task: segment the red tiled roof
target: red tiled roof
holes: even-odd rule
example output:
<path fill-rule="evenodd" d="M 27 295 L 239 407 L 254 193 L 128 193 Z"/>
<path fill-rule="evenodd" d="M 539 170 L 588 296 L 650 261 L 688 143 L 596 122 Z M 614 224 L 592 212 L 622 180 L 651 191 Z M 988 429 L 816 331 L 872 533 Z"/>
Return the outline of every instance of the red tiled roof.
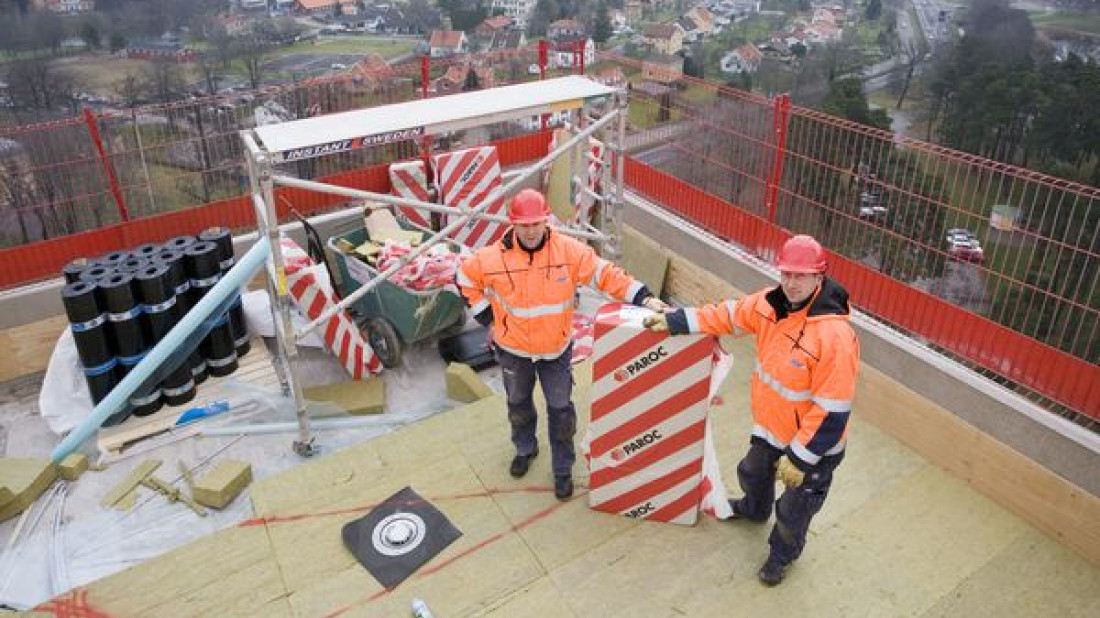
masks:
<path fill-rule="evenodd" d="M 429 45 L 433 48 L 439 47 L 450 48 L 456 48 L 461 43 L 463 31 L 446 31 L 438 30 L 432 32 Z"/>
<path fill-rule="evenodd" d="M 644 36 L 648 38 L 671 39 L 677 31 L 677 28 L 675 24 L 652 24 L 645 29 Z"/>
<path fill-rule="evenodd" d="M 337 0 L 297 0 L 297 3 L 303 8 L 307 10 L 312 10 L 332 6 L 337 4 Z"/>

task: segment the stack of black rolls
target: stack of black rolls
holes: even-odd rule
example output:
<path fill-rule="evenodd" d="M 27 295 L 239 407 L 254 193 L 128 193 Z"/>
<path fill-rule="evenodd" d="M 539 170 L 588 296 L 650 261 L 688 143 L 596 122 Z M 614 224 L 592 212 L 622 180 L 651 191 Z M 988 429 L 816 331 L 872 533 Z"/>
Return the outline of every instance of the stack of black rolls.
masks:
<path fill-rule="evenodd" d="M 234 264 L 231 234 L 225 228 L 211 228 L 196 236 L 179 236 L 161 244 L 146 243 L 127 251 L 114 251 L 94 259 L 78 258 L 62 268 L 66 284 L 62 298 L 93 402 L 98 404 L 156 343 L 160 341 Z M 209 375 L 222 376 L 237 370 L 239 358 L 250 349 L 239 293 L 229 310 L 213 319 L 214 326 L 191 356 L 175 360 L 169 372 L 157 372 L 161 379 L 143 384 L 130 399 L 131 408 L 106 420 L 105 425 L 118 424 L 131 413 L 142 416 L 156 412 L 163 404 L 180 405 L 194 399 L 196 386 Z"/>

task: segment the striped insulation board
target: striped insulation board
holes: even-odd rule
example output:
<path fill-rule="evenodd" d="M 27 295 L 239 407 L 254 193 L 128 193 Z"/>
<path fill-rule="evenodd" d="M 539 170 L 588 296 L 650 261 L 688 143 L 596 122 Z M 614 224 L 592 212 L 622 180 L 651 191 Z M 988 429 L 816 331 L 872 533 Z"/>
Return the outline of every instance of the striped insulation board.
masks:
<path fill-rule="evenodd" d="M 301 312 L 313 321 L 335 303 L 329 288 L 318 280 L 315 273 L 316 263 L 290 238 L 282 238 L 280 242 L 286 267 L 288 291 Z M 351 377 L 356 380 L 363 380 L 382 371 L 381 363 L 346 311 L 338 311 L 323 326 L 323 336 L 326 346 L 334 354 Z"/>
<path fill-rule="evenodd" d="M 394 196 L 414 199 L 430 203 L 429 189 L 425 162 L 421 160 L 416 160 L 391 164 L 388 171 L 391 182 L 391 191 Z M 411 207 L 399 207 L 400 212 L 415 224 L 425 227 L 429 227 L 430 213 Z"/>
<path fill-rule="evenodd" d="M 501 185 L 501 168 L 496 148 L 492 146 L 467 149 L 436 155 L 434 159 L 437 183 L 442 203 L 448 206 L 473 208 L 482 204 L 490 193 Z M 454 234 L 453 239 L 473 249 L 488 245 L 501 237 L 506 229 L 505 224 L 475 218 Z M 498 199 L 485 210 L 489 214 L 505 215 L 505 199 Z"/>
<path fill-rule="evenodd" d="M 596 510 L 622 514 L 629 517 L 689 525 L 696 523 L 702 497 L 704 442 L 716 341 L 711 336 L 691 335 L 673 337 L 650 332 L 642 326 L 642 319 L 652 312 L 642 308 L 620 304 L 605 304 L 596 315 L 594 331 L 592 404 L 589 427 L 590 507 Z"/>

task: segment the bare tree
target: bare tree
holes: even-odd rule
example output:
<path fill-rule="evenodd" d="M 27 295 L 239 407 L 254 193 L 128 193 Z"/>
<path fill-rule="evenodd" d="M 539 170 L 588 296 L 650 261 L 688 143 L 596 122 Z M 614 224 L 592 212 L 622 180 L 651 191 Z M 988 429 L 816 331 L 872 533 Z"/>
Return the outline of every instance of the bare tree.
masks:
<path fill-rule="evenodd" d="M 904 80 L 898 100 L 896 104 L 896 109 L 901 109 L 905 98 L 907 96 L 916 67 L 924 60 L 915 45 L 908 44 L 904 55 L 906 71 Z"/>
<path fill-rule="evenodd" d="M 174 60 L 157 58 L 151 61 L 148 66 L 146 76 L 149 91 L 157 99 L 164 103 L 168 103 L 177 98 L 184 86 L 179 63 Z"/>
<path fill-rule="evenodd" d="M 17 158 L 11 157 L 0 162 L 0 220 L 4 220 L 14 215 L 18 223 L 20 232 L 20 244 L 27 244 L 33 240 L 26 218 L 33 204 L 34 196 L 34 187 L 28 174 L 21 170 Z M 38 228 L 42 227 L 40 220 Z"/>
<path fill-rule="evenodd" d="M 266 67 L 265 62 L 270 52 L 271 47 L 269 42 L 259 37 L 241 37 L 236 39 L 235 56 L 240 59 L 244 66 L 250 84 L 253 89 L 260 88 Z"/>
<path fill-rule="evenodd" d="M 61 104 L 66 104 L 71 101 L 74 85 L 72 78 L 65 72 L 55 69 L 48 60 L 40 58 L 31 58 L 12 62 L 8 74 L 9 90 L 11 98 L 20 106 L 39 109 L 51 109 Z"/>
<path fill-rule="evenodd" d="M 141 78 L 137 75 L 133 73 L 127 73 L 124 77 L 114 83 L 114 91 L 124 106 L 132 108 L 138 105 L 142 99 L 145 93 Z"/>

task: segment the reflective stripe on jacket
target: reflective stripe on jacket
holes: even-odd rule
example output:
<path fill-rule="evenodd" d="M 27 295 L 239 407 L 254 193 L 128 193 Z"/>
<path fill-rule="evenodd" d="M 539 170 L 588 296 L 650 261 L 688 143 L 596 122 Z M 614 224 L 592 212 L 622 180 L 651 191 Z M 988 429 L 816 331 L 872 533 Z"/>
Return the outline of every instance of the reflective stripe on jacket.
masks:
<path fill-rule="evenodd" d="M 649 294 L 647 288 L 614 264 L 599 257 L 592 248 L 551 228 L 544 244 L 533 252 L 523 249 L 510 229 L 498 242 L 480 249 L 463 262 L 456 275 L 456 282 L 475 315 L 492 308 L 494 343 L 513 354 L 534 359 L 551 359 L 560 356 L 571 340 L 575 297 L 577 285 L 588 285 L 620 300 L 640 304 Z"/>
<path fill-rule="evenodd" d="M 756 293 L 738 302 L 728 301 L 697 308 L 679 310 L 669 316 L 670 331 L 741 335 L 751 333 L 756 335 L 757 357 L 751 384 L 751 401 L 754 419 L 753 436 L 786 451 L 798 467 L 805 469 L 819 462 L 823 456 L 839 453 L 844 450 L 859 359 L 859 343 L 849 323 L 848 293 L 839 284 L 826 277 L 814 299 L 802 310 L 787 314 L 785 297 L 778 287 Z"/>

